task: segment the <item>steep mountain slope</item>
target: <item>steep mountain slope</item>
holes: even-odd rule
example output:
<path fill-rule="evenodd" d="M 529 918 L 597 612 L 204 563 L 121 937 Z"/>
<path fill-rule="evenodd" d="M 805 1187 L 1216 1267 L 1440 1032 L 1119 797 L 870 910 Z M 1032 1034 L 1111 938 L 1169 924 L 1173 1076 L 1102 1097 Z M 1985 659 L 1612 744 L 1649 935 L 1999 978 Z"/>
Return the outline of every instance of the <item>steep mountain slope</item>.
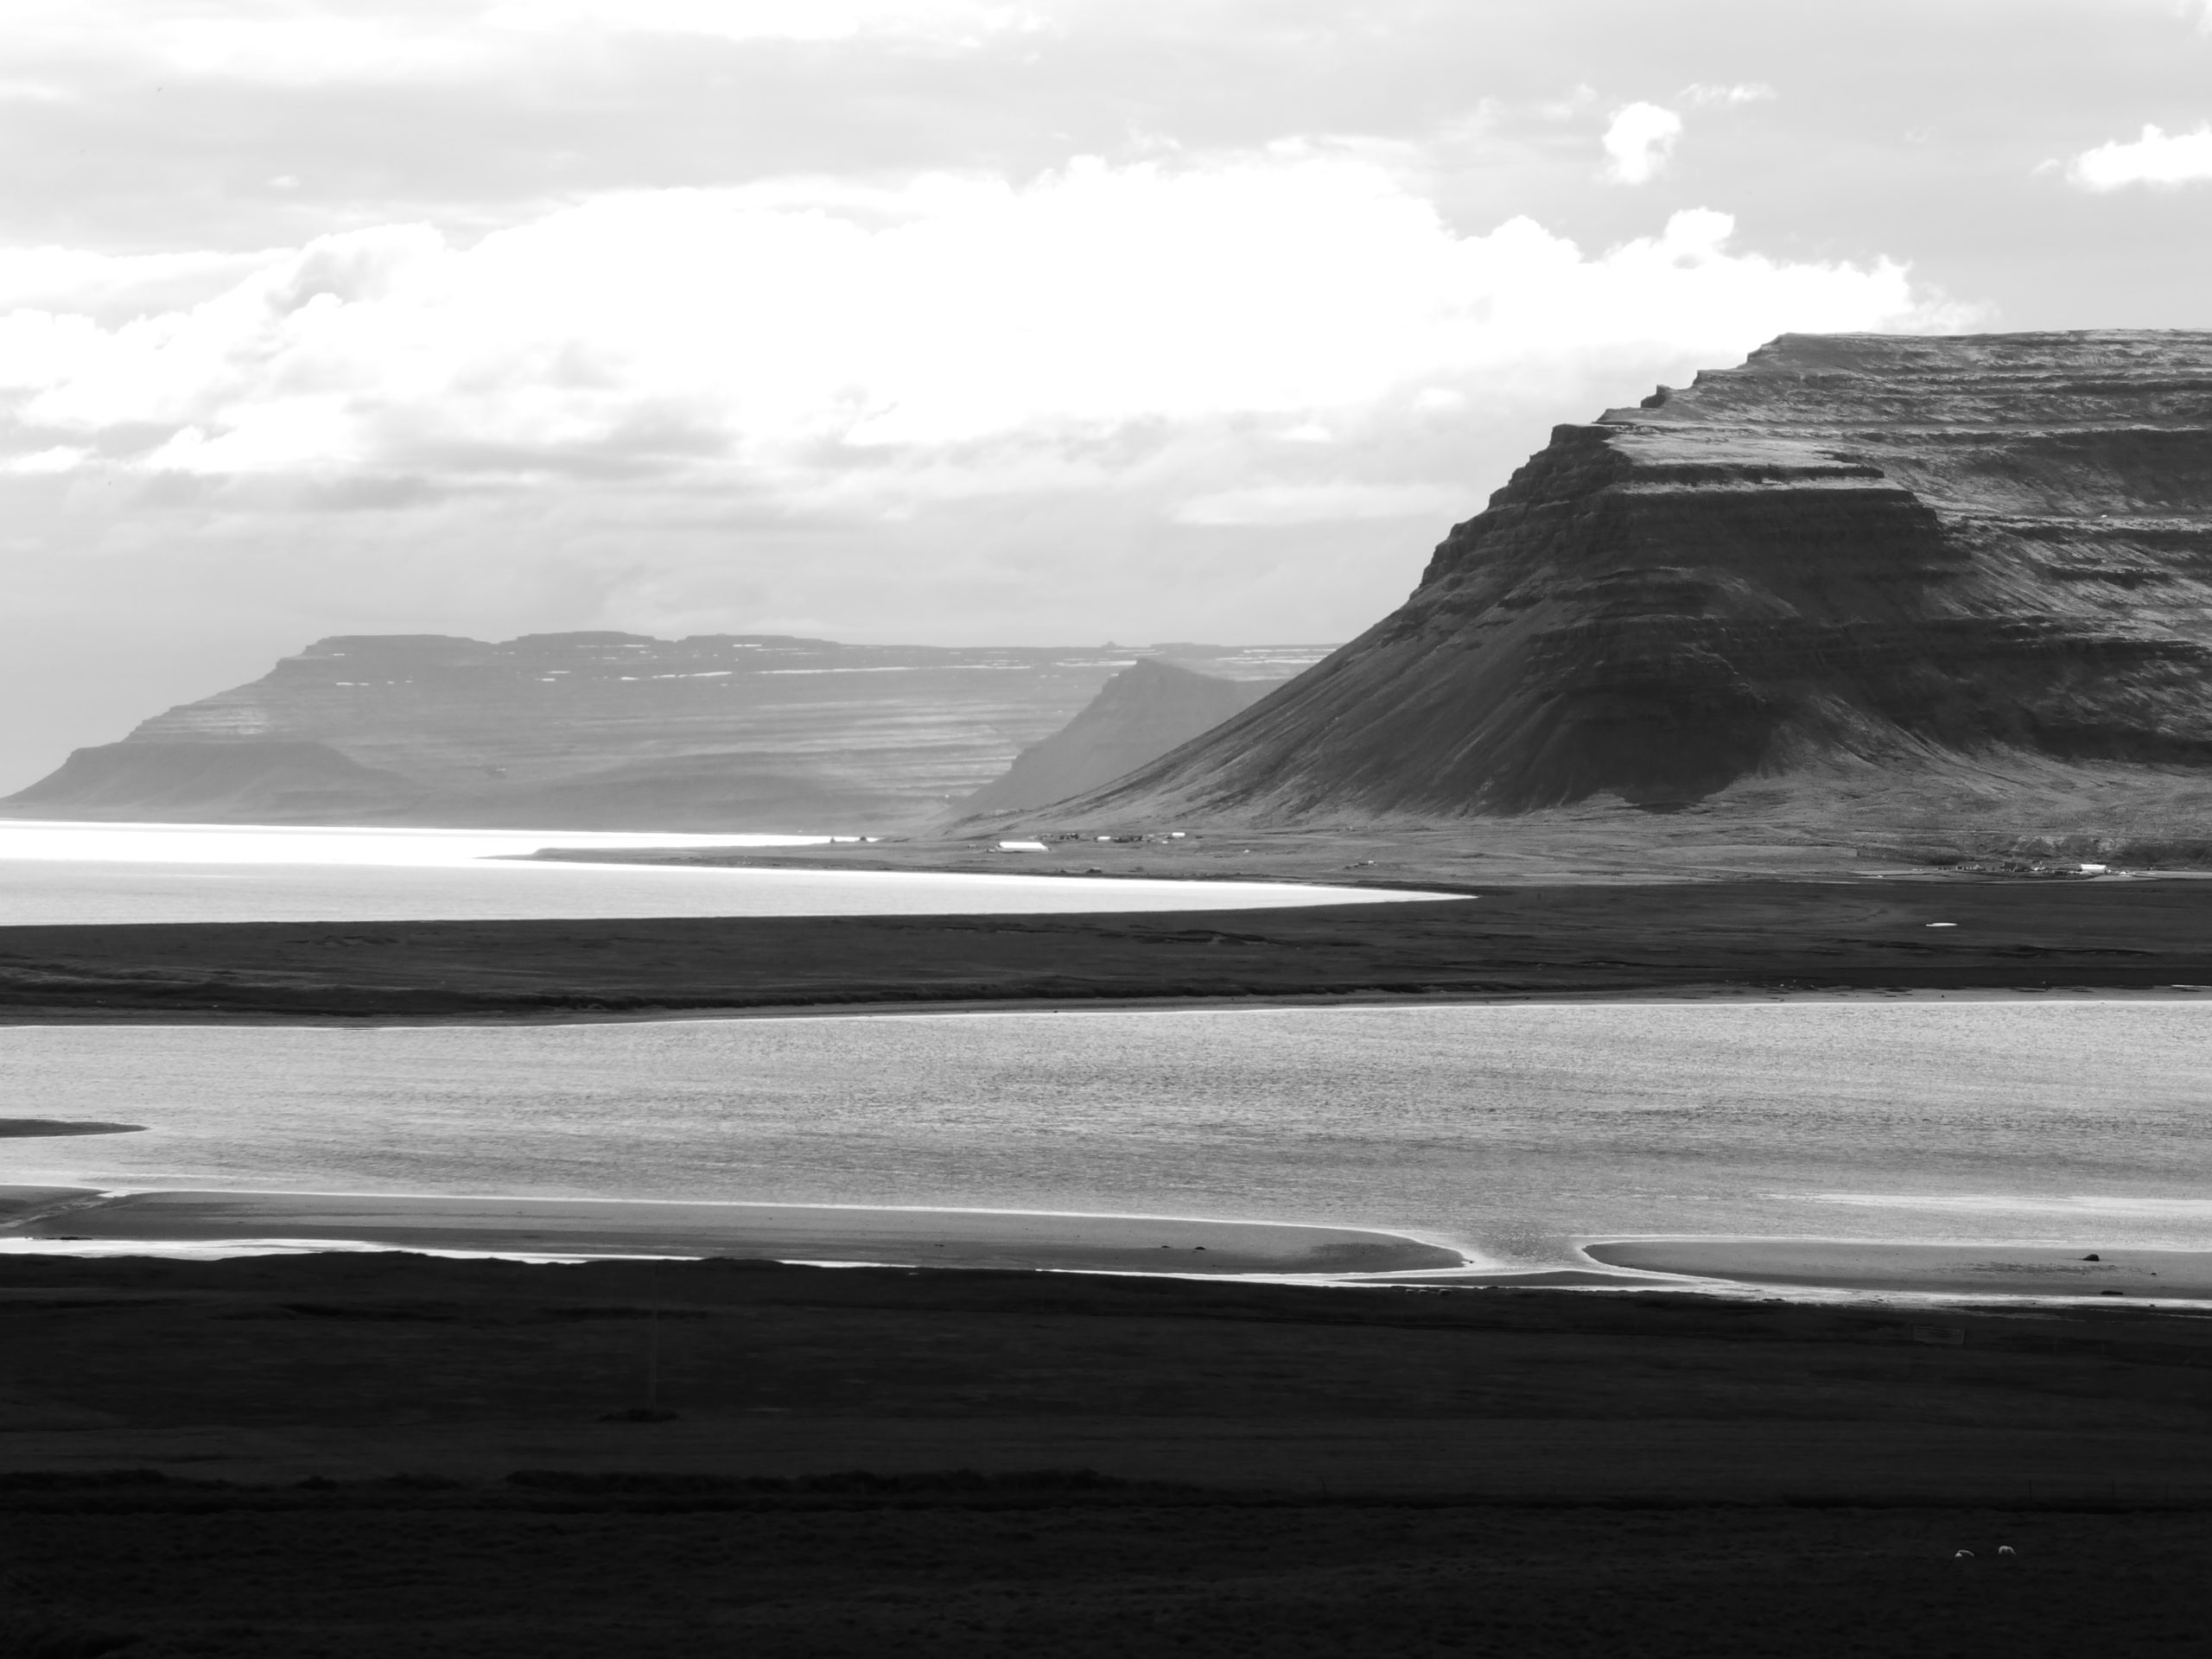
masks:
<path fill-rule="evenodd" d="M 1218 725 L 1273 690 L 1277 682 L 1225 680 L 1158 659 L 1144 659 L 1116 675 L 1068 725 L 1020 754 L 1007 772 L 960 804 L 957 810 L 962 816 L 1043 804 L 1105 785 Z"/>
<path fill-rule="evenodd" d="M 973 648 L 855 645 L 779 636 L 701 636 L 672 642 L 621 633 L 532 635 L 497 645 L 446 636 L 352 636 L 324 639 L 251 683 L 149 719 L 121 742 L 78 751 L 55 772 L 1 804 L 0 813 L 35 817 L 813 832 L 899 830 L 923 825 L 1075 715 L 1109 678 L 1139 661 L 1174 660 L 1223 676 L 1274 682 L 1322 657 L 1327 647 Z"/>
<path fill-rule="evenodd" d="M 2083 823 L 2124 798 L 2132 811 L 2212 804 L 2212 333 L 2100 333 L 1948 337 L 1783 336 L 1742 365 L 1554 433 L 1478 516 L 1451 531 L 1404 607 L 1251 709 L 1112 786 L 1054 808 L 1049 821 L 1283 822 L 1509 813 L 1608 803 L 1653 809 L 1845 801 L 1873 791 L 1889 812 L 1964 812 L 2004 806 Z"/>

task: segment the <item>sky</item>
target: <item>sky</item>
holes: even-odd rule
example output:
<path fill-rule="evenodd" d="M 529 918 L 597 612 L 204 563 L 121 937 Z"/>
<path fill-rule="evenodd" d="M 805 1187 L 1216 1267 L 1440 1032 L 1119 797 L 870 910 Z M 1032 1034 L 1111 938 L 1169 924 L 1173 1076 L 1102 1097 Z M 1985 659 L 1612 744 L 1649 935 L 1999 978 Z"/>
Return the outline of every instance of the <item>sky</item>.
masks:
<path fill-rule="evenodd" d="M 882 643 L 1324 642 L 1351 638 L 1405 597 L 1431 550 L 1563 421 L 1586 420 L 1792 331 L 2212 327 L 2212 8 L 2194 0 L 7 0 L 0 27 L 0 791 L 333 632 L 783 632 Z"/>

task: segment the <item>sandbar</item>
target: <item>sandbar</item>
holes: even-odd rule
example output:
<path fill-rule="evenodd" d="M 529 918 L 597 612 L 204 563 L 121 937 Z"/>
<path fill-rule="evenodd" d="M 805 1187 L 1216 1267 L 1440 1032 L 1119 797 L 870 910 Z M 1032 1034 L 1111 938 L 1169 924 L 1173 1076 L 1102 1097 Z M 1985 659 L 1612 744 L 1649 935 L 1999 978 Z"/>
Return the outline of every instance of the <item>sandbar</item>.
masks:
<path fill-rule="evenodd" d="M 0 1139 L 82 1135 L 143 1132 L 146 1126 L 103 1122 L 0 1117 Z"/>
<path fill-rule="evenodd" d="M 971 1268 L 1019 1268 L 1215 1274 L 1361 1274 L 1462 1267 L 1459 1251 L 1391 1233 L 1321 1226 L 1198 1219 L 963 1210 L 518 1198 L 357 1195 L 213 1191 L 79 1195 L 0 1227 L 0 1239 L 175 1242 L 345 1242 L 404 1249 L 539 1255 L 728 1256 Z"/>
<path fill-rule="evenodd" d="M 1605 1266 L 1760 1284 L 1936 1294 L 1997 1294 L 2046 1297 L 2092 1297 L 2114 1294 L 2132 1298 L 2212 1300 L 2212 1251 L 2076 1246 L 1912 1243 L 1824 1240 L 1666 1237 L 1585 1244 L 1584 1254 Z"/>
<path fill-rule="evenodd" d="M 17 1224 L 35 1217 L 46 1217 L 71 1206 L 99 1200 L 103 1195 L 96 1189 L 42 1185 L 0 1185 L 0 1237 Z"/>

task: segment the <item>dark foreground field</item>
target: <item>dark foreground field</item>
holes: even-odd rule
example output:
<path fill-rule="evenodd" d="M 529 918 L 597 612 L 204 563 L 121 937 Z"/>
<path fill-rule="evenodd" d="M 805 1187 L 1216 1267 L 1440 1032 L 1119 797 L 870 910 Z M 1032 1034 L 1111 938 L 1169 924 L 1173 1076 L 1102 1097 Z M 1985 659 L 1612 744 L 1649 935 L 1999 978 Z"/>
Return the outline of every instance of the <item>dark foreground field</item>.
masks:
<path fill-rule="evenodd" d="M 2212 1635 L 2212 1318 L 2141 1307 L 1928 1309 L 1555 1292 L 1348 1290 L 1030 1274 L 812 1269 L 728 1262 L 544 1267 L 357 1255 L 196 1263 L 0 1257 L 0 1655 L 445 1656 L 957 1655 L 2124 1655 L 2202 1652 Z"/>
<path fill-rule="evenodd" d="M 1953 878 L 1507 887 L 1454 900 L 1220 912 L 1035 916 L 107 925 L 0 928 L 0 1020 L 539 1018 L 692 1010 L 1286 997 L 1442 997 L 1791 990 L 2139 988 L 2212 983 L 2212 881 L 2156 878 L 2088 881 Z"/>
<path fill-rule="evenodd" d="M 240 1659 L 715 1659 L 763 1656 L 1146 1658 L 1166 1655 L 1637 1659 L 1641 1656 L 2005 1656 L 2009 1659 L 2202 1654 L 2212 1617 L 2202 1515 L 1880 1510 L 1533 1509 L 1478 1504 L 909 1499 L 848 1505 L 584 1502 L 521 1505 L 492 1495 L 440 1500 L 399 1492 L 134 1509 L 0 1511 L 12 1590 L 45 1609 L 0 1622 L 0 1654 Z"/>

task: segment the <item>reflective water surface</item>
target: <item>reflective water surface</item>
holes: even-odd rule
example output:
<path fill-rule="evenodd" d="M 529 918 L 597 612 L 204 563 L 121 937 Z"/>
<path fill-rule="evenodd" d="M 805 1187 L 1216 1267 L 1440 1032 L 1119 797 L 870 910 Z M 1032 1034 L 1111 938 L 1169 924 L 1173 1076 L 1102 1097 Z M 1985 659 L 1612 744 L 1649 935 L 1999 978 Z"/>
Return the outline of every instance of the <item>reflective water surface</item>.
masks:
<path fill-rule="evenodd" d="M 2212 1247 L 2212 1120 L 2205 1078 L 2212 1004 L 2104 1002 L 1584 1005 L 888 1016 L 490 1027 L 0 1027 L 1 1115 L 114 1118 L 152 1126 L 145 1135 L 0 1142 L 0 1180 L 321 1190 L 762 1199 L 1182 1214 L 1397 1227 L 1522 1264 L 1565 1261 L 1577 1236 L 1677 1232 Z"/>
<path fill-rule="evenodd" d="M 0 820 L 0 925 L 147 922 L 340 921 L 771 915 L 1031 913 L 1250 908 L 1420 898 L 1423 896 L 1294 885 L 1018 875 L 1020 855 L 1008 855 L 1009 875 L 673 868 L 515 861 L 540 848 L 766 847 L 817 844 L 823 837 L 731 836 L 64 823 Z"/>

